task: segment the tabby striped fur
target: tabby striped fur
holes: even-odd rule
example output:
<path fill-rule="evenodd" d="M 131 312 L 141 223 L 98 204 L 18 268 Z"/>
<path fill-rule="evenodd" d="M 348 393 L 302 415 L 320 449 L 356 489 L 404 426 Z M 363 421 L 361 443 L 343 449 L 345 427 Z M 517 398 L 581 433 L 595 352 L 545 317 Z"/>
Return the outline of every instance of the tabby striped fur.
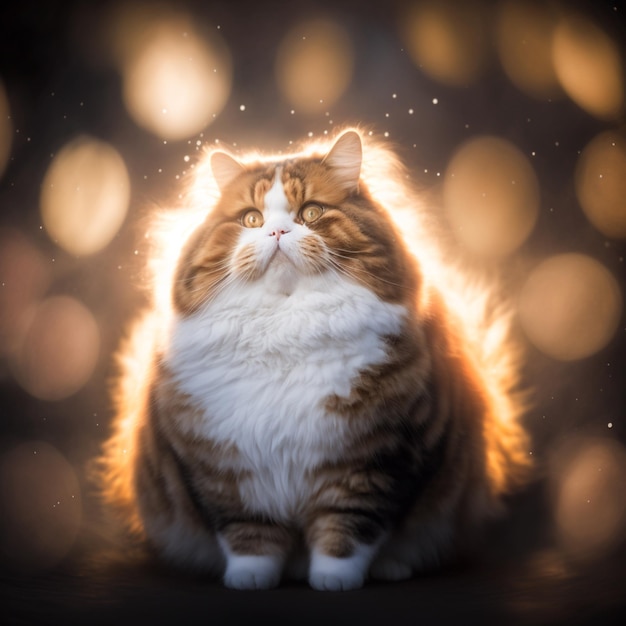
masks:
<path fill-rule="evenodd" d="M 118 414 L 114 432 L 101 458 L 104 497 L 124 514 L 126 520 L 165 560 L 215 573 L 233 588 L 269 588 L 285 577 L 303 577 L 317 589 L 349 589 L 361 586 L 368 576 L 401 580 L 451 554 L 467 531 L 499 512 L 502 496 L 523 482 L 528 470 L 527 440 L 506 389 L 495 387 L 435 284 L 423 277 L 400 229 L 361 178 L 362 136 L 350 129 L 322 152 L 245 162 L 217 150 L 207 157 L 220 190 L 219 198 L 183 248 L 173 280 L 171 313 L 159 327 L 145 324 L 122 354 L 145 353 L 151 361 L 137 374 L 123 370 L 117 390 Z"/>

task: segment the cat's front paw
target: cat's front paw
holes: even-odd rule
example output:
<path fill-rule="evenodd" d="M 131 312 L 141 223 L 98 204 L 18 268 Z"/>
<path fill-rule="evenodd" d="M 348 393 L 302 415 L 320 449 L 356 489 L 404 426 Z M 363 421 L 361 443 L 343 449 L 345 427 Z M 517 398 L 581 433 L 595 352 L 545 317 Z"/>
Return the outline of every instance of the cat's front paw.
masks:
<path fill-rule="evenodd" d="M 228 560 L 227 566 L 224 575 L 224 582 L 225 586 L 233 589 L 244 590 L 269 589 L 275 587 L 279 584 L 281 575 L 281 562 L 274 557 L 268 556 L 231 556 Z"/>
<path fill-rule="evenodd" d="M 345 591 L 359 588 L 363 586 L 368 563 L 359 553 L 347 558 L 338 558 L 320 554 L 313 554 L 309 575 L 309 585 L 315 589 L 329 591 Z"/>
<path fill-rule="evenodd" d="M 361 574 L 354 573 L 341 575 L 337 574 L 320 572 L 312 572 L 309 577 L 309 583 L 312 588 L 322 591 L 344 591 L 357 589 L 363 586 L 364 578 Z"/>

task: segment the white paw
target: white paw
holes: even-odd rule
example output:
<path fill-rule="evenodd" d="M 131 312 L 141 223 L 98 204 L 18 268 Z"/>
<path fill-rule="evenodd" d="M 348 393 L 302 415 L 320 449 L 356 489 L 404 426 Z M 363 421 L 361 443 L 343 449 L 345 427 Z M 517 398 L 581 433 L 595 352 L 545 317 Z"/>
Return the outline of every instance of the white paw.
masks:
<path fill-rule="evenodd" d="M 228 588 L 243 590 L 268 589 L 275 587 L 279 584 L 281 575 L 281 562 L 274 557 L 268 556 L 241 556 L 229 555 L 224 578 L 224 583 Z"/>
<path fill-rule="evenodd" d="M 380 580 L 396 581 L 405 580 L 411 577 L 412 573 L 412 569 L 408 563 L 392 558 L 378 558 L 372 565 L 370 569 L 370 575 L 374 578 Z"/>
<path fill-rule="evenodd" d="M 355 573 L 339 575 L 338 574 L 319 572 L 311 572 L 309 576 L 309 583 L 312 588 L 322 591 L 345 591 L 359 588 L 363 586 L 364 580 L 363 575 Z"/>
<path fill-rule="evenodd" d="M 309 575 L 309 583 L 315 590 L 344 591 L 359 588 L 363 586 L 366 574 L 371 560 L 377 548 L 373 546 L 358 545 L 352 556 L 344 558 L 338 558 L 325 555 L 316 551 L 312 553 Z"/>

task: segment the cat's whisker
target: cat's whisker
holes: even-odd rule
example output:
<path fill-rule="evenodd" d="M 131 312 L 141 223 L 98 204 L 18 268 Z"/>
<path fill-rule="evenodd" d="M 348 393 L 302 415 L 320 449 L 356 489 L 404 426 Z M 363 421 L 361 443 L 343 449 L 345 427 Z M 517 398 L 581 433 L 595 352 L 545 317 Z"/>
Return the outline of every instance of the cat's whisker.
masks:
<path fill-rule="evenodd" d="M 361 275 L 370 277 L 376 281 L 395 287 L 402 289 L 409 289 L 411 288 L 399 282 L 392 281 L 382 277 L 359 266 L 346 271 L 348 276 L 350 271 L 359 273 Z M 357 278 L 355 274 L 351 274 L 353 278 Z"/>
<path fill-rule="evenodd" d="M 391 281 L 371 272 L 360 266 L 358 266 L 347 268 L 338 261 L 331 259 L 331 261 L 335 266 L 338 269 L 348 276 L 356 280 L 362 280 L 360 276 L 358 276 L 353 272 L 357 272 L 362 276 L 366 276 L 394 287 L 402 288 L 406 287 L 403 283 Z M 350 257 L 338 254 L 333 250 L 329 251 L 334 258 L 350 260 Z"/>
<path fill-rule="evenodd" d="M 236 281 L 236 277 L 230 273 L 221 276 L 215 280 L 209 283 L 204 283 L 191 290 L 190 293 L 199 293 L 204 292 L 205 296 L 201 299 L 203 307 L 210 302 L 210 301 Z"/>
<path fill-rule="evenodd" d="M 227 272 L 231 266 L 228 261 L 223 261 L 215 263 L 209 267 L 203 267 L 202 272 L 203 276 L 210 276 Z M 187 279 L 186 275 L 175 279 L 174 282 L 180 284 L 184 284 Z"/>

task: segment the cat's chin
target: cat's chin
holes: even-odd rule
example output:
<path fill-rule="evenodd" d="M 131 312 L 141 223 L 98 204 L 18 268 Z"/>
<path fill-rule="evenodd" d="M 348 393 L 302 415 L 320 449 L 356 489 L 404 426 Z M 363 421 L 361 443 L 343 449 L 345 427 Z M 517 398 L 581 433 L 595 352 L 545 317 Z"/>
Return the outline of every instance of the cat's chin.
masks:
<path fill-rule="evenodd" d="M 301 272 L 297 268 L 287 255 L 280 251 L 276 252 L 260 280 L 267 291 L 278 295 L 289 296 L 294 292 L 302 276 Z"/>

